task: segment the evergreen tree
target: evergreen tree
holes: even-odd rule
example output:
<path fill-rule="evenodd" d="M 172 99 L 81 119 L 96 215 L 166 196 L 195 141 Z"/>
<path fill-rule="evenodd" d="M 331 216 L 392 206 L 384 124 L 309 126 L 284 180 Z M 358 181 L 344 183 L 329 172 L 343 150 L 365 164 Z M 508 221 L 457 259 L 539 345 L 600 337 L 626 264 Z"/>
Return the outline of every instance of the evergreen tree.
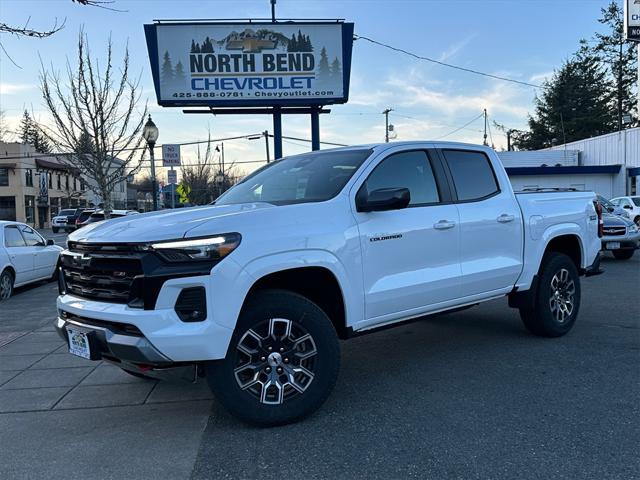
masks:
<path fill-rule="evenodd" d="M 95 150 L 94 145 L 93 139 L 89 133 L 85 131 L 81 134 L 79 138 L 75 149 L 77 154 L 93 154 Z"/>
<path fill-rule="evenodd" d="M 596 44 L 593 48 L 594 53 L 607 69 L 612 95 L 611 106 L 616 116 L 616 124 L 613 129 L 618 130 L 617 120 L 619 112 L 623 115 L 630 112 L 637 118 L 639 112 L 636 111 L 637 103 L 635 90 L 637 83 L 637 48 L 634 42 L 626 42 L 624 35 L 624 14 L 619 2 L 612 0 L 608 6 L 601 9 L 601 17 L 598 21 L 606 27 L 607 31 L 603 33 L 597 32 L 595 36 Z"/>
<path fill-rule="evenodd" d="M 32 119 L 27 110 L 25 110 L 20 125 L 18 134 L 20 142 L 29 144 L 39 153 L 51 153 L 52 151 L 51 145 L 34 120 Z"/>
<path fill-rule="evenodd" d="M 289 52 L 294 52 L 298 51 L 298 48 L 296 39 L 295 34 L 292 34 L 292 36 L 288 43 L 287 50 Z"/>
<path fill-rule="evenodd" d="M 190 50 L 190 53 L 199 53 L 197 52 L 196 51 L 196 44 L 194 40 L 192 39 Z"/>
<path fill-rule="evenodd" d="M 331 78 L 336 80 L 340 80 L 342 76 L 341 68 L 341 64 L 336 56 L 331 64 Z"/>
<path fill-rule="evenodd" d="M 327 81 L 331 78 L 331 73 L 328 58 L 325 46 L 321 49 L 320 60 L 318 66 L 318 83 L 326 85 Z"/>
<path fill-rule="evenodd" d="M 163 58 L 163 62 L 161 72 L 162 77 L 162 81 L 167 84 L 172 82 L 174 76 L 173 69 L 168 51 L 165 51 Z"/>
<path fill-rule="evenodd" d="M 540 96 L 535 99 L 535 114 L 529 117 L 529 131 L 514 138 L 514 145 L 517 149 L 534 150 L 603 134 L 610 131 L 614 121 L 610 107 L 610 96 L 605 72 L 595 55 L 584 44 L 574 57 L 566 61 L 559 70 L 555 72 L 552 78 L 544 84 L 544 89 Z"/>
<path fill-rule="evenodd" d="M 174 76 L 174 77 L 177 82 L 184 82 L 185 78 L 184 72 L 184 68 L 181 62 L 182 61 L 178 61 L 175 67 Z"/>

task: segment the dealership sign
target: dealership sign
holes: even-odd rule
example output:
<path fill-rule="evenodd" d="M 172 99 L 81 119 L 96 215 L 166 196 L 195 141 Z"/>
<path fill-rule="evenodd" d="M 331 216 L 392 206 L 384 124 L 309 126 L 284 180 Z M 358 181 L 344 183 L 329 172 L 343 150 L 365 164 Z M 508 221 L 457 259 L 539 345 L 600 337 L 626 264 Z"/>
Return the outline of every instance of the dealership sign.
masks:
<path fill-rule="evenodd" d="M 625 0 L 625 33 L 627 40 L 640 42 L 640 0 Z"/>
<path fill-rule="evenodd" d="M 163 106 L 256 106 L 289 105 L 303 106 L 344 103 L 348 100 L 349 79 L 353 38 L 353 24 L 340 22 L 312 23 L 296 22 L 278 23 L 185 23 L 162 22 L 144 26 L 158 103 Z"/>

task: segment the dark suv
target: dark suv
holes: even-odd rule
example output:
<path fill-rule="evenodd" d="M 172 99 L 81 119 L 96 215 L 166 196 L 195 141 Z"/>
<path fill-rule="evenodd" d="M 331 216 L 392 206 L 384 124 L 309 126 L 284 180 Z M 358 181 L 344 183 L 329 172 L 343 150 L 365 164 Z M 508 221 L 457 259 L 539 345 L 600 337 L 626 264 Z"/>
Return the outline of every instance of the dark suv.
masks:
<path fill-rule="evenodd" d="M 80 228 L 85 221 L 94 213 L 96 212 L 96 209 L 82 209 L 80 213 L 74 218 L 73 223 L 71 223 L 71 216 L 68 220 L 68 224 L 73 225 L 73 230 Z"/>

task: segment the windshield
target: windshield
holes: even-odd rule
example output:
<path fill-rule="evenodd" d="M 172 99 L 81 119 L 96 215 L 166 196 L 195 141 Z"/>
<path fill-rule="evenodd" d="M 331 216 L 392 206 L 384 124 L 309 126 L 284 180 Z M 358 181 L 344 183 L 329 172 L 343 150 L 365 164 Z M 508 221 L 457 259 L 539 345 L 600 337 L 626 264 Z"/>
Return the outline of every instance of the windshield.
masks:
<path fill-rule="evenodd" d="M 284 205 L 296 203 L 317 202 L 328 200 L 338 194 L 362 163 L 371 153 L 370 149 L 315 152 L 284 158 L 260 169 L 247 177 L 216 200 L 215 204 L 220 205 L 259 202 L 265 202 L 277 205 Z"/>
<path fill-rule="evenodd" d="M 633 197 L 631 198 L 633 202 L 636 206 L 640 207 L 640 197 Z"/>

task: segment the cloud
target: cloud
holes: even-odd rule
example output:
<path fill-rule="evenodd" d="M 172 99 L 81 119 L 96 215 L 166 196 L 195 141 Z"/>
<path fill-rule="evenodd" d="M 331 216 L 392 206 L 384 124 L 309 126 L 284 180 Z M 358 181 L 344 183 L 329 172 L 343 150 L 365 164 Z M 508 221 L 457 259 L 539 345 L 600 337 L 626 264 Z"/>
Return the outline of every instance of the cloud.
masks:
<path fill-rule="evenodd" d="M 398 98 L 397 105 L 409 108 L 422 107 L 430 108 L 450 116 L 454 115 L 460 112 L 481 112 L 484 108 L 493 113 L 504 113 L 519 117 L 526 117 L 530 100 L 527 92 L 527 97 L 523 97 L 523 90 L 517 87 L 500 83 L 496 83 L 490 87 L 484 89 L 473 95 L 454 93 L 444 90 L 437 90 L 426 87 L 419 82 L 409 80 L 404 77 L 395 76 L 388 79 L 386 83 L 396 91 L 402 92 L 402 96 Z"/>
<path fill-rule="evenodd" d="M 472 34 L 461 40 L 451 45 L 445 50 L 442 52 L 438 58 L 439 61 L 445 61 L 454 56 L 466 47 L 476 36 L 476 34 Z"/>
<path fill-rule="evenodd" d="M 538 82 L 540 83 L 548 79 L 553 76 L 554 72 L 555 71 L 546 71 L 548 72 L 543 72 L 535 74 L 532 75 L 529 79 L 529 81 L 534 82 Z"/>
<path fill-rule="evenodd" d="M 21 92 L 34 88 L 34 85 L 26 84 L 3 83 L 0 83 L 0 95 L 14 95 Z"/>

